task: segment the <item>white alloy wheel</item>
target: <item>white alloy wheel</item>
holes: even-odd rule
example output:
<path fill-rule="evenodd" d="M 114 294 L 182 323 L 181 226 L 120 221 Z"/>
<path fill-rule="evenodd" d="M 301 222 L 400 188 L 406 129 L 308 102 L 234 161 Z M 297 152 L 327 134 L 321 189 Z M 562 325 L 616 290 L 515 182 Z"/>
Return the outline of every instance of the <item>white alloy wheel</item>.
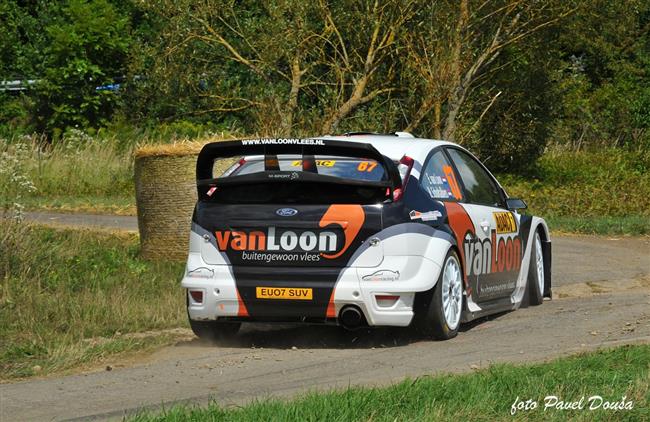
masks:
<path fill-rule="evenodd" d="M 454 330 L 458 327 L 461 315 L 462 297 L 462 277 L 459 263 L 454 255 L 450 255 L 446 260 L 442 279 L 442 298 L 443 312 L 449 329 Z"/>

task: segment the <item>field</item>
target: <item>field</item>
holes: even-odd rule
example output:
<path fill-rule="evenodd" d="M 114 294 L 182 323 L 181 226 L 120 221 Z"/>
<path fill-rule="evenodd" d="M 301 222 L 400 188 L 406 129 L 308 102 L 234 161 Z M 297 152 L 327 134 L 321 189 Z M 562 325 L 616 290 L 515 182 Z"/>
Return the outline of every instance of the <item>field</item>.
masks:
<path fill-rule="evenodd" d="M 133 417 L 132 422 L 175 421 L 244 421 L 277 420 L 327 421 L 468 420 L 479 421 L 512 420 L 513 405 L 517 397 L 524 402 L 531 399 L 537 403 L 537 408 L 528 410 L 515 410 L 515 420 L 542 421 L 561 421 L 569 419 L 579 421 L 612 420 L 641 421 L 650 417 L 648 402 L 650 398 L 650 345 L 628 346 L 560 359 L 549 363 L 521 366 L 507 364 L 494 366 L 470 374 L 424 377 L 405 381 L 387 388 L 350 388 L 346 390 L 307 394 L 290 401 L 273 400 L 256 402 L 239 408 L 223 408 L 213 404 L 206 408 L 178 406 L 162 411 L 161 415 L 143 414 Z M 599 394 L 606 402 L 631 403 L 632 409 L 614 411 L 601 408 L 589 410 L 589 397 Z M 587 408 L 580 410 L 559 410 L 553 407 L 546 408 L 545 398 L 552 395 L 563 401 L 578 401 L 584 396 L 583 405 Z"/>
<path fill-rule="evenodd" d="M 183 303 L 184 295 L 178 284 L 184 268 L 180 264 L 151 263 L 138 259 L 139 243 L 136 235 L 28 227 L 10 222 L 1 222 L 0 227 L 1 236 L 0 273 L 1 289 L 0 306 L 0 379 L 41 375 L 64 371 L 70 368 L 100 362 L 108 356 L 131 351 L 150 348 L 174 341 L 174 332 L 158 332 L 164 329 L 184 326 L 186 322 Z"/>

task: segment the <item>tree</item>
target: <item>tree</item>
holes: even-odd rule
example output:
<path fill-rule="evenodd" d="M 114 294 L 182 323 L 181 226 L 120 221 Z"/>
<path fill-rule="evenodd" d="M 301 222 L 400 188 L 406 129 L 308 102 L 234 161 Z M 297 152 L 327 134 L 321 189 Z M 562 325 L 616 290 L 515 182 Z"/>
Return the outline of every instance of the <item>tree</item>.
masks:
<path fill-rule="evenodd" d="M 420 95 L 416 97 L 419 101 L 415 106 L 413 116 L 406 129 L 414 130 L 433 112 L 431 127 L 435 137 L 451 140 L 456 140 L 459 118 L 472 92 L 478 85 L 490 80 L 496 71 L 503 72 L 508 63 L 501 63 L 500 68 L 492 66 L 505 49 L 514 44 L 523 42 L 533 34 L 551 26 L 571 13 L 573 9 L 564 2 L 533 2 L 522 0 L 505 0 L 493 2 L 463 0 L 443 5 L 423 4 L 420 21 L 431 22 L 427 30 L 414 32 L 409 38 L 409 66 Z M 478 115 L 482 118 L 502 94 L 502 90 L 487 90 L 490 97 L 485 110 Z"/>
<path fill-rule="evenodd" d="M 374 100 L 380 96 L 398 89 L 396 75 L 399 62 L 400 41 L 406 30 L 405 26 L 415 15 L 415 1 L 389 1 L 381 3 L 377 0 L 372 3 L 345 2 L 342 7 L 332 10 L 325 2 L 321 1 L 322 14 L 327 26 L 335 35 L 328 43 L 330 48 L 324 49 L 323 62 L 328 64 L 330 78 L 336 89 L 335 95 L 328 101 L 330 105 L 321 130 L 325 133 L 330 133 L 337 128 L 340 122 L 361 106 Z"/>
<path fill-rule="evenodd" d="M 47 11 L 50 20 L 43 30 L 48 42 L 42 54 L 43 68 L 42 80 L 35 91 L 36 106 L 33 114 L 37 130 L 49 133 L 71 126 L 84 128 L 102 125 L 111 117 L 118 100 L 116 93 L 109 90 L 98 90 L 97 87 L 113 83 L 116 77 L 120 77 L 124 74 L 127 54 L 130 43 L 128 17 L 120 16 L 112 5 L 106 0 L 69 0 L 59 5 L 52 5 Z"/>
<path fill-rule="evenodd" d="M 575 149 L 592 146 L 611 146 L 650 147 L 650 5 L 647 1 L 627 0 L 614 2 L 598 0 L 582 4 L 575 15 L 562 28 L 558 44 L 560 49 L 562 62 L 558 67 L 557 88 L 562 93 L 563 105 L 560 115 L 555 123 L 555 143 Z"/>
<path fill-rule="evenodd" d="M 232 1 L 179 2 L 163 0 L 150 5 L 149 12 L 158 14 L 165 23 L 161 32 L 161 44 L 150 46 L 151 67 L 146 74 L 148 79 L 154 78 L 160 83 L 159 90 L 168 101 L 183 104 L 176 115 L 188 116 L 206 115 L 210 116 L 237 115 L 244 121 L 255 121 L 264 132 L 281 135 L 290 133 L 295 125 L 295 117 L 302 92 L 317 82 L 315 69 L 319 64 L 315 53 L 327 38 L 327 34 L 314 16 L 318 14 L 318 7 L 310 2 L 297 3 L 286 1 L 253 2 L 235 5 Z"/>
<path fill-rule="evenodd" d="M 413 3 L 394 0 L 385 2 L 294 2 L 286 0 L 271 0 L 247 3 L 218 0 L 199 2 L 161 0 L 150 7 L 165 21 L 162 44 L 152 46 L 150 55 L 154 64 L 147 75 L 164 82 L 163 96 L 173 102 L 187 104 L 186 115 L 208 114 L 212 116 L 239 115 L 244 125 L 268 134 L 285 135 L 319 130 L 330 132 L 360 107 L 381 96 L 396 90 L 395 70 L 399 63 L 396 53 L 404 25 L 413 15 Z M 191 105 L 189 95 L 200 100 Z"/>

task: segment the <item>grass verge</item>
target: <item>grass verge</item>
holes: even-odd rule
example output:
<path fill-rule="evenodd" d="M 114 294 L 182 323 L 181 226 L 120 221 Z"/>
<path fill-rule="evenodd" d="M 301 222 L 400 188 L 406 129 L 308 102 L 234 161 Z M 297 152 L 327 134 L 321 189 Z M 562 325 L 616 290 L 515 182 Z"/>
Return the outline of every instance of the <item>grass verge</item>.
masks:
<path fill-rule="evenodd" d="M 623 235 L 646 236 L 650 235 L 650 217 L 646 216 L 597 217 L 550 216 L 545 219 L 549 225 L 551 231 L 555 233 L 574 233 L 600 235 Z"/>
<path fill-rule="evenodd" d="M 128 334 L 185 326 L 184 299 L 179 283 L 183 269 L 182 264 L 145 262 L 138 257 L 138 237 L 132 234 L 53 229 L 27 226 L 6 220 L 0 222 L 0 280 L 2 286 L 0 296 L 0 379 L 42 375 L 100 361 L 114 354 L 149 348 L 172 341 L 172 336 L 166 334 L 134 337 Z"/>
<path fill-rule="evenodd" d="M 22 202 L 26 209 L 30 211 L 42 211 L 62 213 L 77 213 L 100 214 L 127 216 L 137 216 L 137 211 L 134 198 L 122 196 L 52 196 L 46 197 L 42 196 L 24 198 Z"/>
<path fill-rule="evenodd" d="M 530 213 L 543 217 L 549 222 L 551 230 L 589 234 L 616 235 L 650 235 L 650 151 L 627 151 L 619 149 L 606 149 L 595 151 L 568 152 L 564 151 L 550 151 L 538 161 L 538 167 L 525 176 L 501 175 L 498 178 L 511 196 L 524 199 L 528 204 Z"/>
<path fill-rule="evenodd" d="M 479 421 L 512 420 L 511 409 L 515 399 L 538 401 L 537 409 L 516 411 L 515 420 L 550 421 L 576 420 L 580 421 L 611 420 L 637 421 L 650 419 L 649 394 L 650 344 L 606 350 L 559 359 L 549 363 L 520 366 L 501 364 L 471 374 L 424 377 L 407 381 L 385 388 L 352 388 L 324 393 L 311 393 L 290 401 L 272 400 L 257 402 L 238 408 L 224 409 L 213 403 L 206 408 L 182 406 L 175 406 L 158 415 L 143 413 L 132 418 L 131 422 L 172 421 L 249 421 L 268 420 L 277 421 L 294 420 L 315 421 L 319 420 L 336 421 L 468 420 Z M 590 411 L 587 399 L 595 394 L 610 402 L 632 401 L 632 410 L 606 410 L 602 407 Z M 545 397 L 551 394 L 564 401 L 578 401 L 584 396 L 585 410 L 561 410 L 550 408 L 545 410 Z"/>

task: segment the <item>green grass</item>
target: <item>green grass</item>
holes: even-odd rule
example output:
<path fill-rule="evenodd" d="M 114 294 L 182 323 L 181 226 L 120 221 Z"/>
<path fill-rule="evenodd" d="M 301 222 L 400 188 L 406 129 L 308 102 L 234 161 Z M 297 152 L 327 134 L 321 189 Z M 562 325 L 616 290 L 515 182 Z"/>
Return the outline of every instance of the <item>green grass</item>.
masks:
<path fill-rule="evenodd" d="M 615 149 L 605 149 L 600 151 L 582 152 L 549 152 L 541 158 L 536 169 L 531 169 L 531 174 L 526 176 L 500 175 L 498 178 L 511 196 L 523 198 L 529 206 L 528 212 L 546 218 L 552 230 L 592 234 L 621 235 L 619 234 L 646 235 L 650 233 L 650 151 L 639 151 L 633 152 Z"/>
<path fill-rule="evenodd" d="M 524 400 L 533 399 L 539 403 L 537 409 L 517 412 L 514 419 L 532 421 L 563 421 L 568 419 L 581 421 L 608 420 L 641 421 L 650 419 L 649 394 L 650 345 L 628 346 L 560 359 L 549 363 L 521 366 L 506 364 L 495 365 L 471 374 L 425 377 L 405 381 L 387 388 L 353 388 L 323 393 L 311 393 L 290 401 L 272 400 L 257 402 L 238 408 L 222 408 L 213 403 L 206 407 L 175 406 L 158 415 L 143 413 L 132 418 L 131 422 L 158 421 L 321 421 L 408 421 L 467 420 L 478 421 L 513 420 L 510 408 L 517 397 Z M 607 401 L 620 401 L 624 395 L 633 402 L 633 409 L 615 412 L 607 410 L 544 410 L 544 397 L 555 394 L 560 400 L 573 401 L 599 394 Z"/>
<path fill-rule="evenodd" d="M 119 195 L 117 196 L 94 196 L 90 195 L 78 196 L 56 196 L 52 195 L 44 196 L 35 196 L 23 198 L 22 202 L 26 210 L 31 211 L 42 211 L 62 213 L 81 213 L 98 214 L 121 215 L 133 216 L 137 215 L 134 194 L 129 197 Z"/>
<path fill-rule="evenodd" d="M 8 157 L 16 157 L 20 162 L 12 172 L 0 172 L 0 187 L 5 186 L 0 193 L 11 196 L 10 178 L 20 173 L 33 183 L 35 188 L 32 192 L 25 190 L 16 193 L 21 196 L 19 202 L 29 209 L 43 209 L 69 211 L 124 213 L 127 209 L 131 214 L 135 208 L 135 195 L 133 177 L 133 146 L 121 146 L 116 140 L 92 138 L 77 132 L 67 138 L 50 146 L 45 146 L 44 141 L 37 137 L 26 137 L 12 140 L 0 139 L 0 154 L 6 153 Z M 7 202 L 7 198 L 0 197 L 0 202 Z M 11 164 L 11 158 L 6 162 Z"/>
<path fill-rule="evenodd" d="M 650 217 L 646 216 L 597 217 L 588 217 L 554 216 L 552 215 L 545 218 L 552 232 L 578 233 L 582 234 L 605 235 L 633 235 L 646 236 L 650 235 Z"/>
<path fill-rule="evenodd" d="M 137 235 L 40 228 L 0 221 L 0 322 L 0 379 L 20 377 L 63 371 L 70 368 L 99 361 L 116 353 L 149 348 L 171 341 L 171 335 L 132 337 L 131 333 L 185 326 L 184 297 L 179 283 L 183 270 L 182 264 L 150 263 L 138 258 L 139 245 Z"/>

